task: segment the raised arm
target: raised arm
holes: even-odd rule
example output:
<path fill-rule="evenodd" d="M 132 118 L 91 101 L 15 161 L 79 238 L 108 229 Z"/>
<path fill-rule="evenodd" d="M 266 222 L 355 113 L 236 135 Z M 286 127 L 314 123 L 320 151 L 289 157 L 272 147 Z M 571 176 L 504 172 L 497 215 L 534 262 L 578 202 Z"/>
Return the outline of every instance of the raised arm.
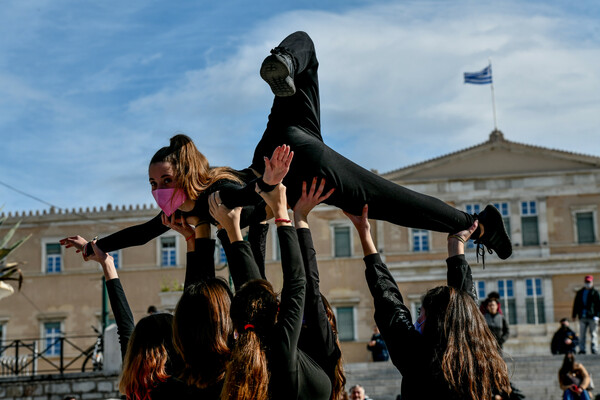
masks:
<path fill-rule="evenodd" d="M 374 300 L 375 310 L 375 320 L 385 341 L 394 364 L 399 370 L 404 375 L 413 370 L 417 364 L 426 362 L 419 351 L 424 345 L 424 338 L 414 327 L 409 309 L 405 305 L 395 280 L 378 253 L 370 233 L 370 225 L 368 221 L 368 207 L 366 204 L 360 217 L 345 213 L 357 229 L 363 250 L 366 269 L 365 273 L 368 285 Z"/>
<path fill-rule="evenodd" d="M 255 279 L 260 279 L 261 275 L 252 252 L 249 242 L 244 241 L 241 231 L 240 224 L 240 219 L 241 207 L 230 209 L 220 202 L 216 193 L 209 198 L 209 203 L 210 213 L 223 229 L 220 230 L 218 234 L 226 254 L 228 261 L 229 268 L 236 290 L 240 288 L 245 282 Z"/>
<path fill-rule="evenodd" d="M 112 310 L 115 317 L 122 356 L 123 359 L 126 352 L 129 339 L 135 326 L 133 316 L 115 267 L 113 257 L 105 253 L 97 246 L 96 241 L 90 243 L 95 253 L 88 258 L 100 263 L 105 277 L 107 290 Z"/>
<path fill-rule="evenodd" d="M 470 228 L 456 233 L 448 235 L 448 258 L 446 259 L 447 267 L 447 285 L 454 288 L 468 292 L 473 299 L 477 302 L 477 293 L 472 278 L 471 269 L 464 255 L 466 242 L 468 241 L 472 233 L 477 229 L 478 222 L 477 219 Z"/>
<path fill-rule="evenodd" d="M 294 206 L 294 219 L 304 266 L 307 281 L 304 310 L 305 328 L 302 332 L 301 343 L 307 344 L 303 350 L 316 360 L 340 355 L 340 350 L 336 344 L 336 339 L 325 308 L 320 291 L 319 282 L 319 274 L 315 251 L 308 222 L 308 215 L 315 206 L 324 201 L 333 193 L 334 189 L 323 195 L 325 184 L 324 178 L 318 186 L 315 177 L 309 189 L 307 189 L 307 183 L 303 182 L 301 197 Z"/>

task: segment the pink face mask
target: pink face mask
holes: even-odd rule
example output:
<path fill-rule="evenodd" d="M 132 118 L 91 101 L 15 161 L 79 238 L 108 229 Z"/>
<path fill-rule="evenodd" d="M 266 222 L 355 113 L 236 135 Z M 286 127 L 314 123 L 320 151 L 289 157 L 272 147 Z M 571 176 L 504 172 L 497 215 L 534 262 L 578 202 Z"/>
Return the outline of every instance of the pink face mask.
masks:
<path fill-rule="evenodd" d="M 157 189 L 151 192 L 156 201 L 159 207 L 162 209 L 166 216 L 171 216 L 187 199 L 187 197 L 182 189 L 174 188 L 168 188 L 164 189 Z"/>

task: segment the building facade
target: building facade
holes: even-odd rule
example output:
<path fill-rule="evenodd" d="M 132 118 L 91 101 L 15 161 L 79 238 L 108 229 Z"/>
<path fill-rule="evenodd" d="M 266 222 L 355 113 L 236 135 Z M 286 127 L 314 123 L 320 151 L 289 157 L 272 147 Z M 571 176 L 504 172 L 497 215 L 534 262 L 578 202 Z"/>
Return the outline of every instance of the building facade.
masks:
<path fill-rule="evenodd" d="M 575 291 L 583 285 L 583 277 L 588 274 L 600 276 L 598 229 L 598 208 L 600 204 L 600 158 L 507 141 L 501 132 L 494 130 L 486 142 L 460 151 L 381 175 L 408 188 L 439 198 L 468 213 L 477 213 L 491 202 L 501 211 L 513 243 L 513 255 L 505 261 L 487 253 L 484 270 L 481 258 L 477 263 L 474 246 L 470 245 L 467 256 L 480 297 L 492 291 L 500 292 L 502 307 L 511 325 L 511 337 L 504 347 L 511 354 L 533 353 L 547 354 L 551 335 L 561 317 L 570 317 Z M 159 213 L 155 207 L 120 208 L 109 206 L 103 209 L 60 212 L 54 210 L 9 216 L 6 227 L 23 220 L 17 236 L 32 234 L 31 238 L 8 258 L 20 262 L 25 278 L 22 291 L 0 300 L 0 332 L 4 341 L 28 337 L 43 338 L 49 344 L 54 337 L 94 333 L 89 325 L 98 326 L 102 309 L 101 271 L 95 262 L 85 262 L 74 250 L 61 248 L 58 239 L 77 234 L 90 239 L 97 235 L 101 237 L 129 226 L 147 221 Z M 359 362 L 371 360 L 366 347 L 374 327 L 373 303 L 365 281 L 361 247 L 352 225 L 339 209 L 321 204 L 309 217 L 320 269 L 321 289 L 336 311 L 345 362 Z M 168 232 L 144 245 L 114 252 L 121 278 L 136 320 L 144 316 L 149 304 L 171 311 L 180 293 L 176 291 L 183 281 L 185 269 L 185 240 L 175 232 Z M 429 289 L 445 283 L 446 234 L 407 228 L 372 220 L 372 231 L 379 249 L 396 280 L 413 315 L 417 315 L 422 295 Z M 279 288 L 282 280 L 276 235 L 269 234 L 267 246 L 267 277 Z M 222 259 L 218 274 L 228 280 L 228 271 Z"/>

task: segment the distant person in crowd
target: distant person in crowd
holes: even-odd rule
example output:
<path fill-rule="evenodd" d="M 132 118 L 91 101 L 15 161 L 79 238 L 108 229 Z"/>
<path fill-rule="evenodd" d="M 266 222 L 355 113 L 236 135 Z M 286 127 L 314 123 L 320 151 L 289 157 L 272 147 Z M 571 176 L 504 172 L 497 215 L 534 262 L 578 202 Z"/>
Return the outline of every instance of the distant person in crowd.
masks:
<path fill-rule="evenodd" d="M 560 386 L 563 391 L 563 400 L 581 399 L 585 400 L 589 400 L 590 396 L 588 390 L 591 381 L 590 376 L 584 366 L 580 363 L 575 362 L 574 353 L 567 353 L 564 358 L 563 364 L 558 373 L 559 383 Z"/>
<path fill-rule="evenodd" d="M 77 398 L 73 396 L 72 396 L 68 395 L 70 396 L 66 396 L 62 399 L 65 400 L 77 400 Z"/>
<path fill-rule="evenodd" d="M 156 307 L 157 306 L 151 305 L 150 305 L 147 310 L 147 314 L 149 315 L 157 313 L 158 311 Z"/>
<path fill-rule="evenodd" d="M 587 330 L 589 330 L 591 337 L 591 350 L 592 354 L 597 354 L 597 337 L 598 323 L 600 315 L 600 294 L 593 286 L 593 275 L 587 275 L 584 279 L 584 287 L 577 291 L 574 302 L 572 316 L 573 320 L 579 317 L 580 325 L 580 343 L 579 341 L 580 354 L 586 354 L 586 348 Z"/>
<path fill-rule="evenodd" d="M 366 398 L 365 392 L 364 388 L 360 385 L 356 384 L 357 385 L 352 386 L 349 391 L 349 399 L 352 400 L 365 400 Z"/>
<path fill-rule="evenodd" d="M 389 354 L 384 340 L 377 326 L 374 326 L 373 330 L 373 334 L 366 348 L 372 353 L 372 358 L 374 362 L 383 361 L 389 361 Z"/>
<path fill-rule="evenodd" d="M 557 354 L 566 354 L 570 352 L 575 352 L 579 341 L 577 334 L 570 328 L 569 324 L 569 320 L 566 318 L 562 318 L 560 321 L 560 327 L 553 336 L 551 344 L 551 353 L 556 355 Z"/>
<path fill-rule="evenodd" d="M 499 314 L 503 314 L 501 307 L 500 300 L 500 294 L 497 292 L 493 291 L 493 292 L 488 293 L 487 297 L 481 302 L 480 306 L 480 310 L 482 314 L 486 314 L 488 311 L 487 306 L 490 300 L 496 300 L 496 301 L 498 305 L 498 312 Z"/>
<path fill-rule="evenodd" d="M 499 313 L 499 302 L 495 299 L 488 299 L 487 306 L 487 311 L 484 315 L 485 320 L 490 330 L 493 334 L 501 348 L 509 336 L 509 325 L 507 320 L 504 315 Z"/>

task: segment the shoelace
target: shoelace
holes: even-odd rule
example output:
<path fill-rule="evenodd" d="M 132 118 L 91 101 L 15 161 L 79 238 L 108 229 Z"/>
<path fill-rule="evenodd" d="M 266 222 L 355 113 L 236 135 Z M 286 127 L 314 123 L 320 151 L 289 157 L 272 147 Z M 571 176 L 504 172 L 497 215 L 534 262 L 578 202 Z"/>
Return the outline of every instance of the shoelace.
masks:
<path fill-rule="evenodd" d="M 481 243 L 476 241 L 475 244 L 477 245 L 476 248 L 477 264 L 479 261 L 479 256 L 481 256 L 482 260 L 482 266 L 484 270 L 485 268 L 485 250 L 487 250 L 489 254 L 493 254 L 492 250 L 488 248 L 487 248 Z"/>

